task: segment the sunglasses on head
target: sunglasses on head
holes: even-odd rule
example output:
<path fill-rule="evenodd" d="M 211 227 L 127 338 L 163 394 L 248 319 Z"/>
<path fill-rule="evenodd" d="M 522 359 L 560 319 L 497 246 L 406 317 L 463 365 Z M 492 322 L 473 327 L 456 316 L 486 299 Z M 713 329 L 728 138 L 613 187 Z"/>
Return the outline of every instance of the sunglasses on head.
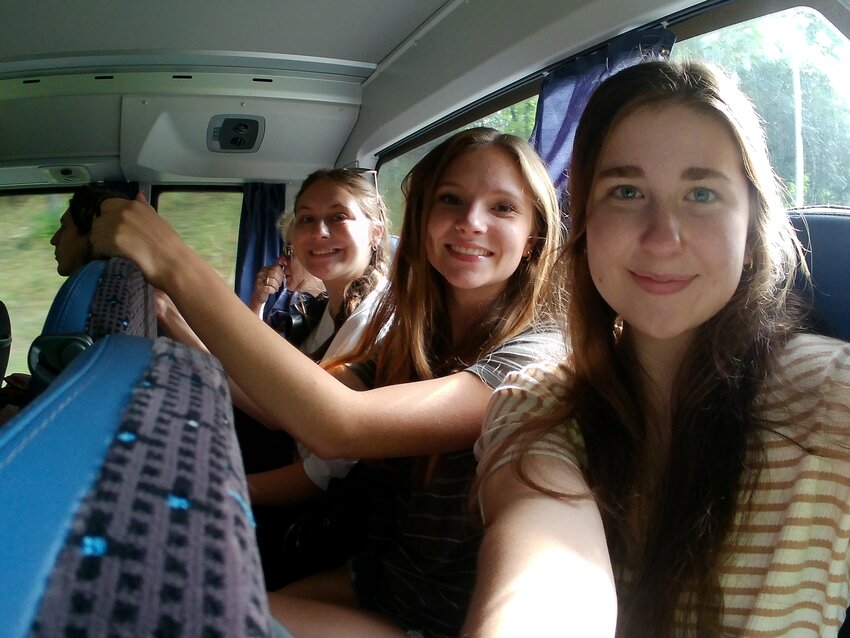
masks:
<path fill-rule="evenodd" d="M 346 167 L 342 170 L 344 170 L 355 173 L 361 176 L 368 181 L 376 190 L 378 189 L 377 174 L 377 169 L 371 169 L 355 167 Z"/>

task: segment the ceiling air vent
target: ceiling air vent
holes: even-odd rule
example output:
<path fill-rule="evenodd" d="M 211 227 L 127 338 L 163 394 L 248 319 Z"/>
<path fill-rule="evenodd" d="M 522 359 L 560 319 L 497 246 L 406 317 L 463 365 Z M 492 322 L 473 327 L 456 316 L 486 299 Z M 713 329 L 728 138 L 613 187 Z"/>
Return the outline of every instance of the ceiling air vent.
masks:
<path fill-rule="evenodd" d="M 82 166 L 70 165 L 72 166 L 43 166 L 39 169 L 46 175 L 47 179 L 50 183 L 63 184 L 88 184 L 91 180 L 91 176 L 88 170 Z"/>
<path fill-rule="evenodd" d="M 207 146 L 210 151 L 228 153 L 252 153 L 258 150 L 263 139 L 265 127 L 265 119 L 260 116 L 226 115 L 216 115 L 210 121 L 207 132 Z"/>

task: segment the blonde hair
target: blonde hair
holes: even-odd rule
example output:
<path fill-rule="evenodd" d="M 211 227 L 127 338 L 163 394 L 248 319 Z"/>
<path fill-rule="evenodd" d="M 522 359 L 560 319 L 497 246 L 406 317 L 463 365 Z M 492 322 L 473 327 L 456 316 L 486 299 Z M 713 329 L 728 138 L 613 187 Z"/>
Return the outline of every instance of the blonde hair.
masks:
<path fill-rule="evenodd" d="M 290 211 L 284 211 L 277 220 L 276 227 L 285 245 L 291 246 L 295 219 L 294 213 Z"/>

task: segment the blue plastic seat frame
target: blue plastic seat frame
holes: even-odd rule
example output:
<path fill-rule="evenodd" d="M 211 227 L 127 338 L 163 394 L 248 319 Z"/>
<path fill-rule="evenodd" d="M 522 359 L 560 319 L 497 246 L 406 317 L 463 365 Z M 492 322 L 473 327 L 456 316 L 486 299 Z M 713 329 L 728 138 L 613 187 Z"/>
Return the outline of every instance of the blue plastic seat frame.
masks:
<path fill-rule="evenodd" d="M 23 636 L 27 634 L 52 567 L 63 541 L 55 531 L 68 528 L 78 504 L 99 471 L 99 463 L 109 446 L 136 379 L 143 373 L 150 361 L 153 342 L 143 338 L 123 336 L 119 338 L 106 337 L 73 361 L 48 390 L 19 413 L 4 429 L 0 438 L 0 594 L 0 624 L 6 636 Z M 62 480 L 57 480 L 56 467 L 62 467 Z M 83 427 L 70 427 L 76 423 Z"/>

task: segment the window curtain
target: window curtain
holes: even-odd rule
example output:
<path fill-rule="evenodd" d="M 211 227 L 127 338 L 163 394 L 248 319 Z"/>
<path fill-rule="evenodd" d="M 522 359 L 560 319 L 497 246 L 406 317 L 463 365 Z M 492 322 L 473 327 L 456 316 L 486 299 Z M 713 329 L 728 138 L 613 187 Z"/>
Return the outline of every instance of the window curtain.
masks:
<path fill-rule="evenodd" d="M 243 202 L 240 221 L 236 261 L 235 288 L 236 293 L 247 305 L 252 294 L 256 275 L 259 269 L 266 265 L 276 262 L 281 254 L 282 242 L 275 223 L 285 207 L 285 184 L 247 183 L 243 190 Z"/>
<path fill-rule="evenodd" d="M 530 141 L 547 165 L 550 175 L 562 199 L 567 186 L 567 175 L 573 142 L 578 121 L 595 87 L 603 80 L 617 71 L 645 60 L 662 58 L 667 56 L 675 41 L 675 34 L 662 26 L 647 30 L 627 33 L 612 40 L 598 50 L 571 60 L 550 72 L 544 81 L 539 95 L 534 128 Z"/>

